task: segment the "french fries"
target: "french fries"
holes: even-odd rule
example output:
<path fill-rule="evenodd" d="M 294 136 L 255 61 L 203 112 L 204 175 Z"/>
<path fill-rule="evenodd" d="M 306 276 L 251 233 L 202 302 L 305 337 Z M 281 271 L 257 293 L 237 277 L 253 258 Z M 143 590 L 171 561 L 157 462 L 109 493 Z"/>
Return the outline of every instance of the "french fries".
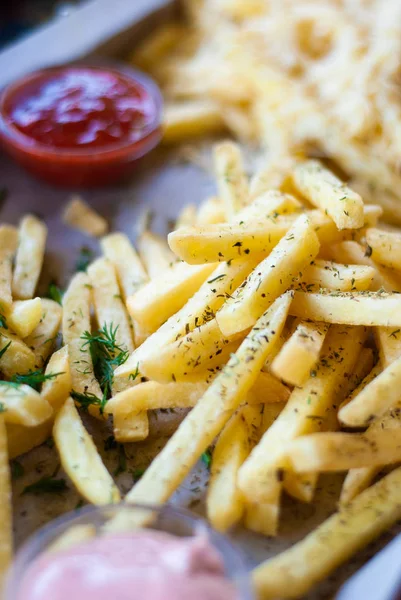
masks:
<path fill-rule="evenodd" d="M 300 216 L 294 225 L 272 251 L 270 255 L 255 268 L 246 281 L 223 306 L 216 315 L 217 322 L 224 335 L 228 336 L 251 327 L 267 307 L 282 293 L 287 289 L 302 270 L 307 265 L 314 259 L 318 252 L 320 244 L 311 224 L 306 216 Z"/>
<path fill-rule="evenodd" d="M 373 267 L 357 265 L 344 265 L 328 261 L 317 259 L 304 271 L 302 280 L 295 285 L 304 291 L 317 291 L 321 288 L 340 291 L 362 291 L 370 289 L 376 275 L 376 271 Z"/>
<path fill-rule="evenodd" d="M 229 220 L 247 204 L 249 195 L 247 178 L 244 171 L 240 149 L 234 142 L 226 141 L 215 146 L 214 151 L 214 160 L 219 196 L 222 200 L 225 207 L 226 218 Z"/>
<path fill-rule="evenodd" d="M 43 312 L 41 299 L 37 297 L 37 298 L 27 300 L 15 301 L 7 315 L 7 323 L 14 332 L 21 338 L 27 338 L 39 324 L 41 320 Z"/>
<path fill-rule="evenodd" d="M 0 371 L 7 377 L 11 377 L 17 374 L 22 374 L 34 370 L 35 366 L 35 355 L 25 342 L 21 340 L 7 329 L 0 328 Z"/>
<path fill-rule="evenodd" d="M 45 374 L 46 379 L 42 387 L 41 395 L 50 405 L 56 414 L 70 394 L 72 385 L 68 351 L 68 346 L 63 346 L 60 350 L 56 351 L 51 357 L 46 367 Z"/>
<path fill-rule="evenodd" d="M 391 327 L 398 328 L 401 324 L 401 296 L 397 294 L 389 294 L 382 292 L 332 292 L 310 293 L 295 290 L 294 299 L 289 313 L 293 315 L 305 319 L 341 324 Z"/>
<path fill-rule="evenodd" d="M 134 294 L 148 279 L 147 274 L 137 253 L 126 235 L 122 233 L 112 233 L 102 238 L 100 244 L 104 254 L 114 265 L 124 299 Z"/>
<path fill-rule="evenodd" d="M 350 427 L 360 427 L 367 426 L 374 419 L 383 415 L 387 409 L 394 407 L 400 399 L 400 389 L 398 385 L 401 380 L 401 356 L 363 387 L 363 388 L 351 401 L 341 408 L 338 415 L 341 422 Z"/>
<path fill-rule="evenodd" d="M 318 582 L 324 579 L 327 575 L 361 548 L 380 535 L 401 517 L 401 506 L 399 500 L 401 488 L 401 469 L 398 468 L 358 496 L 351 502 L 342 508 L 301 541 L 288 550 L 258 566 L 253 572 L 253 583 L 256 595 L 266 600 L 277 598 L 298 598 L 306 593 Z"/>
<path fill-rule="evenodd" d="M 53 437 L 60 456 L 62 466 L 82 496 L 90 502 L 97 505 L 115 503 L 120 500 L 119 491 L 104 465 L 93 441 L 83 425 L 73 401 L 70 397 L 57 414 L 53 429 Z"/>
<path fill-rule="evenodd" d="M 241 259 L 227 263 L 219 264 L 197 291 L 178 312 L 173 315 L 136 350 L 130 357 L 127 362 L 116 370 L 116 376 L 127 377 L 133 373 L 144 358 L 157 356 L 159 349 L 213 318 L 216 311 L 224 302 L 226 298 L 238 287 L 257 263 L 252 260 Z"/>
<path fill-rule="evenodd" d="M 288 456 L 292 467 L 296 472 L 323 471 L 345 471 L 351 469 L 358 469 L 362 467 L 392 464 L 401 461 L 401 427 L 393 430 L 370 432 L 371 435 L 339 432 L 321 432 L 303 436 L 291 442 L 288 448 Z"/>
<path fill-rule="evenodd" d="M 318 161 L 311 160 L 297 165 L 296 165 L 292 175 L 294 184 L 301 193 L 314 205 L 326 212 L 333 220 L 336 224 L 339 230 L 346 229 L 357 229 L 362 227 L 364 223 L 363 208 L 363 202 L 361 197 L 340 180 L 330 171 L 324 168 Z"/>
<path fill-rule="evenodd" d="M 29 427 L 34 427 L 41 424 L 46 421 L 52 416 L 53 412 L 52 408 L 46 399 L 28 385 L 2 381 L 0 387 L 0 400 L 1 406 L 4 412 L 4 419 L 6 422 Z"/>
<path fill-rule="evenodd" d="M 283 346 L 272 362 L 271 369 L 276 377 L 291 385 L 300 387 L 305 383 L 319 359 L 320 352 L 328 329 L 328 325 L 324 323 L 311 323 L 304 321 L 300 321 L 293 333 Z"/>
<path fill-rule="evenodd" d="M 63 222 L 67 225 L 80 231 L 90 236 L 99 237 L 106 234 L 108 229 L 107 221 L 93 209 L 79 196 L 73 196 L 65 207 L 63 214 Z"/>
<path fill-rule="evenodd" d="M 176 143 L 181 140 L 206 135 L 210 135 L 218 133 L 225 129 L 225 125 L 218 104 L 213 102 L 200 100 L 202 101 L 198 101 L 172 104 L 165 107 L 163 125 L 163 141 L 165 144 Z"/>
<path fill-rule="evenodd" d="M 371 252 L 372 259 L 378 263 L 393 269 L 401 270 L 401 235 L 398 233 L 372 228 L 368 228 L 365 232 L 366 243 Z"/>
<path fill-rule="evenodd" d="M 11 481 L 9 463 L 9 458 L 7 448 L 7 434 L 3 416 L 0 414 L 0 591 L 3 590 L 6 575 L 12 560 L 13 548 L 12 510 L 11 503 Z"/>
<path fill-rule="evenodd" d="M 55 347 L 57 336 L 59 332 L 62 316 L 62 307 L 56 302 L 46 298 L 41 298 L 42 312 L 41 320 L 38 325 L 24 341 L 27 346 L 33 351 L 35 358 L 35 367 L 39 369 L 43 367 L 47 359 Z"/>
<path fill-rule="evenodd" d="M 16 254 L 12 285 L 12 294 L 15 299 L 27 299 L 32 298 L 35 292 L 41 271 L 43 262 L 47 233 L 47 227 L 43 222 L 32 215 L 28 215 L 22 219 L 19 229 L 18 238 L 18 246 Z"/>
<path fill-rule="evenodd" d="M 92 395 L 99 399 L 103 398 L 103 393 L 95 377 L 92 359 L 88 346 L 84 344 L 83 334 L 91 329 L 90 318 L 91 285 L 89 277 L 84 273 L 76 273 L 72 279 L 64 295 L 63 302 L 63 322 L 62 327 L 64 344 L 68 345 L 68 356 L 71 375 L 72 391 L 82 394 Z M 95 416 L 101 417 L 98 406 L 91 405 L 88 410 Z"/>
<path fill-rule="evenodd" d="M 53 425 L 53 419 L 48 419 L 41 424 L 35 427 L 28 427 L 11 423 L 6 423 L 8 451 L 9 458 L 12 459 L 26 453 L 40 445 L 50 438 Z"/>
<path fill-rule="evenodd" d="M 10 225 L 0 225 L 0 297 L 1 299 L 0 312 L 4 314 L 6 312 L 11 308 L 12 302 L 12 293 L 11 289 L 12 283 L 12 262 L 17 248 L 18 238 L 18 232 L 16 228 Z"/>
<path fill-rule="evenodd" d="M 177 263 L 166 273 L 162 277 L 153 280 L 146 284 L 132 296 L 127 299 L 128 310 L 135 321 L 152 332 L 157 330 L 170 316 L 178 311 L 208 277 L 214 268 L 213 264 L 195 266 Z"/>
<path fill-rule="evenodd" d="M 282 469 L 289 468 L 286 446 L 290 440 L 325 427 L 325 422 L 330 419 L 330 413 L 335 411 L 344 389 L 344 381 L 351 373 L 366 334 L 363 328 L 354 328 L 352 336 L 347 335 L 347 330 L 342 327 L 333 327 L 327 335 L 316 370 L 300 390 L 295 388 L 282 412 L 266 432 L 240 470 L 238 482 L 244 494 L 252 501 L 268 502 L 276 493 L 277 481 Z"/>
<path fill-rule="evenodd" d="M 254 382 L 271 348 L 283 327 L 291 300 L 291 293 L 286 293 L 275 302 L 260 319 L 255 327 L 245 339 L 235 355 L 230 360 L 208 389 L 196 406 L 188 415 L 140 480 L 126 496 L 127 502 L 138 502 L 150 497 L 156 502 L 166 501 L 187 474 L 201 454 L 213 440 L 237 408 L 243 398 Z"/>
<path fill-rule="evenodd" d="M 137 243 L 141 259 L 146 269 L 148 275 L 150 279 L 161 276 L 176 262 L 176 258 L 169 248 L 165 240 L 150 231 L 144 231 L 138 238 Z"/>

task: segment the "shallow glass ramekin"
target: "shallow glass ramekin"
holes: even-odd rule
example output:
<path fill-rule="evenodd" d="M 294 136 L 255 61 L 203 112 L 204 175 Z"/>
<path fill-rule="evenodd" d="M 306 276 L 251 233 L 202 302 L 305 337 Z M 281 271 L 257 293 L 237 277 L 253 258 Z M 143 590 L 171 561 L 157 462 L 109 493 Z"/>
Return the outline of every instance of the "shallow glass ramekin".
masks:
<path fill-rule="evenodd" d="M 146 524 L 141 528 L 158 530 L 180 537 L 191 537 L 195 535 L 200 535 L 206 536 L 209 542 L 219 554 L 223 562 L 227 579 L 233 584 L 238 600 L 254 600 L 250 579 L 243 553 L 225 536 L 212 529 L 206 521 L 187 510 L 174 507 L 170 505 L 160 506 L 121 503 L 102 507 L 86 507 L 77 511 L 71 512 L 49 523 L 28 539 L 18 552 L 6 580 L 4 600 L 20 600 L 18 593 L 28 569 L 35 560 L 57 542 L 74 527 L 91 526 L 95 537 L 109 534 L 108 524 L 117 518 L 121 523 L 122 517 L 126 517 L 128 522 L 135 521 L 137 516 L 144 517 Z"/>

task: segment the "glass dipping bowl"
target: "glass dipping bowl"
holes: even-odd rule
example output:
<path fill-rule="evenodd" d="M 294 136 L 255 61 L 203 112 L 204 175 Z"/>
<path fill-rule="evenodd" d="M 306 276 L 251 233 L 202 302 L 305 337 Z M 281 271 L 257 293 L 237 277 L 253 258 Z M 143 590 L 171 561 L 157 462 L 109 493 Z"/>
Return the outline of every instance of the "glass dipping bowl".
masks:
<path fill-rule="evenodd" d="M 222 559 L 227 579 L 232 583 L 237 594 L 236 600 L 254 600 L 249 574 L 247 570 L 246 563 L 241 551 L 231 543 L 229 539 L 211 528 L 206 521 L 187 510 L 174 507 L 170 505 L 159 506 L 123 503 L 101 507 L 86 507 L 77 511 L 73 511 L 54 520 L 39 530 L 25 542 L 18 552 L 6 580 L 4 600 L 17 600 L 20 586 L 28 569 L 37 558 L 60 540 L 71 528 L 76 527 L 83 529 L 87 526 L 92 526 L 94 537 L 114 533 L 107 531 L 107 524 L 113 519 L 120 519 L 125 515 L 128 519 L 132 517 L 145 516 L 146 524 L 139 529 L 151 529 L 171 534 L 180 537 L 190 537 L 201 534 L 205 536 L 211 545 L 218 553 Z"/>

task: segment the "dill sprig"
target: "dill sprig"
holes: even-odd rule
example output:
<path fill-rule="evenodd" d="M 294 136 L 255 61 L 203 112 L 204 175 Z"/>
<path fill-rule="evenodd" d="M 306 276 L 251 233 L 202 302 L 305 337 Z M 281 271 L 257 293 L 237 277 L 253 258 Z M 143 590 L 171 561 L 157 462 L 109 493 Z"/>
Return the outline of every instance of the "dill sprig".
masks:
<path fill-rule="evenodd" d="M 63 297 L 63 293 L 61 289 L 53 282 L 51 282 L 48 289 L 47 296 L 59 304 L 62 305 Z"/>
<path fill-rule="evenodd" d="M 54 379 L 60 375 L 64 374 L 64 372 L 51 373 L 47 375 L 40 369 L 35 371 L 30 371 L 25 374 L 15 374 L 11 379 L 11 383 L 21 384 L 25 384 L 31 387 L 37 391 L 39 391 L 41 385 L 46 381 Z"/>
<path fill-rule="evenodd" d="M 11 343 L 11 339 L 0 351 L 0 360 L 2 356 L 3 356 L 10 346 L 12 342 Z"/>
<path fill-rule="evenodd" d="M 99 398 L 94 394 L 86 392 L 84 394 L 73 391 L 72 396 L 82 407 L 86 409 L 91 405 L 98 405 L 102 414 L 107 401 L 111 396 L 114 377 L 114 370 L 119 366 L 126 362 L 129 355 L 128 351 L 117 344 L 116 335 L 118 328 L 118 324 L 114 329 L 112 322 L 109 326 L 105 325 L 102 329 L 92 334 L 86 330 L 81 337 L 84 342 L 81 348 L 83 352 L 89 348 L 93 364 L 95 375 L 99 383 L 103 393 L 103 397 Z"/>
<path fill-rule="evenodd" d="M 7 320 L 6 322 L 6 317 L 0 311 L 0 328 L 7 329 L 8 329 Z"/>

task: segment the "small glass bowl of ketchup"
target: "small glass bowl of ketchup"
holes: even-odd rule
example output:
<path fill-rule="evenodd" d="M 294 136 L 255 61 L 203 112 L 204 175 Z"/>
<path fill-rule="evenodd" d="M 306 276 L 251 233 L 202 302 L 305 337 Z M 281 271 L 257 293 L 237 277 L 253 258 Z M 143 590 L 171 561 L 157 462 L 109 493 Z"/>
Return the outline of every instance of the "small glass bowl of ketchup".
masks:
<path fill-rule="evenodd" d="M 93 187 L 111 183 L 132 173 L 134 163 L 157 145 L 161 137 L 162 98 L 157 85 L 145 75 L 128 67 L 108 67 L 87 65 L 78 63 L 44 69 L 30 74 L 7 86 L 0 95 L 0 134 L 5 150 L 18 162 L 35 175 L 55 185 Z"/>

